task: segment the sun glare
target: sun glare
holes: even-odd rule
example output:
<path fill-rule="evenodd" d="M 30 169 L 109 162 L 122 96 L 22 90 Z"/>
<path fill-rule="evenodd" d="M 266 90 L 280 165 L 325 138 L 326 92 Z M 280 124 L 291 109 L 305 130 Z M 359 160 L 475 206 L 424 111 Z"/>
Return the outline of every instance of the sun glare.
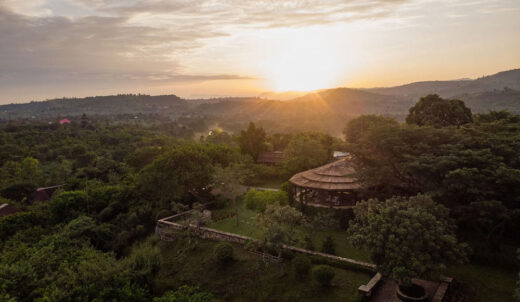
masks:
<path fill-rule="evenodd" d="M 330 88 L 337 84 L 341 69 L 336 51 L 335 45 L 328 43 L 322 39 L 313 39 L 308 36 L 295 35 L 274 49 L 264 61 L 264 68 L 269 87 L 273 90 L 278 92 L 287 91 L 310 91 L 325 88 Z"/>

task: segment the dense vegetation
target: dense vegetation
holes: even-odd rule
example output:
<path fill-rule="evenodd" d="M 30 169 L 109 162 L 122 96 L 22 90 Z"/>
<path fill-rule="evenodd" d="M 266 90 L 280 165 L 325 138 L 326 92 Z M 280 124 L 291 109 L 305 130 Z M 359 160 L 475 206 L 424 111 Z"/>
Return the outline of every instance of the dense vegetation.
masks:
<path fill-rule="evenodd" d="M 520 117 L 506 112 L 494 112 L 469 116 L 463 104 L 452 102 L 465 117 L 464 122 L 418 123 L 412 118 L 406 123 L 375 115 L 361 116 L 347 123 L 344 140 L 320 132 L 272 133 L 253 123 L 234 134 L 218 131 L 202 136 L 192 116 L 182 123 L 150 118 L 150 123 L 133 123 L 119 117 L 109 119 L 85 115 L 69 124 L 50 124 L 45 120 L 16 120 L 0 125 L 0 201 L 12 205 L 20 211 L 0 218 L 0 299 L 10 301 L 159 301 L 266 300 L 270 295 L 278 300 L 354 299 L 357 286 L 369 279 L 368 275 L 312 259 L 295 258 L 276 266 L 262 267 L 259 257 L 236 245 L 212 243 L 183 233 L 175 243 L 160 242 L 154 235 L 155 220 L 212 201 L 214 221 L 206 221 L 197 209 L 191 218 L 200 225 L 204 224 L 258 238 L 264 250 L 276 256 L 293 258 L 283 254 L 282 245 L 291 244 L 366 261 L 372 259 L 385 275 L 406 281 L 413 277 L 433 277 L 430 272 L 444 271 L 451 260 L 467 260 L 472 264 L 505 271 L 504 275 L 517 274 L 516 249 L 520 241 Z M 354 212 L 300 211 L 290 205 L 286 192 L 250 191 L 242 198 L 243 185 L 281 186 L 292 174 L 330 162 L 334 150 L 347 151 L 354 155 L 359 177 L 372 200 L 360 203 Z M 285 157 L 278 166 L 257 165 L 254 160 L 263 150 L 285 150 Z M 34 201 L 35 187 L 62 185 L 49 202 Z M 421 120 L 431 121 L 436 110 L 421 110 Z M 496 296 L 505 301 L 514 297 L 513 288 Z M 419 104 L 422 109 L 442 99 Z M 410 245 L 404 245 L 403 240 L 415 238 Z M 466 269 L 454 266 L 449 273 Z M 511 284 L 508 280 L 496 280 L 501 284 Z M 388 241 L 380 233 L 384 228 Z M 469 248 L 456 242 L 467 242 Z"/>

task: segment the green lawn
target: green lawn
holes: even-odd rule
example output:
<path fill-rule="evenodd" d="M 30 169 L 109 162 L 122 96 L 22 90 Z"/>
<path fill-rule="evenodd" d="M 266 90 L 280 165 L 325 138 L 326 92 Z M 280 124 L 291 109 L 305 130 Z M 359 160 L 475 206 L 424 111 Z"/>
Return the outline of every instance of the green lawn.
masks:
<path fill-rule="evenodd" d="M 223 267 L 213 260 L 213 249 L 217 242 L 199 239 L 196 248 L 188 250 L 185 240 L 180 239 L 174 242 L 161 242 L 162 266 L 155 280 L 156 290 L 158 294 L 185 284 L 198 286 L 205 291 L 211 292 L 222 301 L 342 301 L 354 301 L 359 285 L 364 284 L 372 277 L 367 274 L 343 269 L 333 268 L 336 274 L 331 287 L 325 288 L 321 286 L 310 276 L 300 279 L 294 275 L 290 262 L 286 261 L 279 264 L 263 265 L 260 256 L 247 252 L 239 245 L 234 245 L 235 262 Z"/>
<path fill-rule="evenodd" d="M 254 211 L 247 209 L 243 203 L 239 201 L 238 206 L 239 223 L 237 226 L 235 217 L 213 222 L 209 227 L 228 232 L 256 238 L 261 238 L 261 231 L 256 227 L 255 220 L 257 213 Z M 315 248 L 318 252 L 321 249 L 322 243 L 326 236 L 331 236 L 335 243 L 336 255 L 362 261 L 369 261 L 369 254 L 353 247 L 347 239 L 347 235 L 345 231 L 327 231 L 313 230 L 309 232 L 309 234 Z M 214 211 L 214 215 L 218 215 L 219 212 L 228 212 L 233 211 L 231 207 L 226 209 Z"/>

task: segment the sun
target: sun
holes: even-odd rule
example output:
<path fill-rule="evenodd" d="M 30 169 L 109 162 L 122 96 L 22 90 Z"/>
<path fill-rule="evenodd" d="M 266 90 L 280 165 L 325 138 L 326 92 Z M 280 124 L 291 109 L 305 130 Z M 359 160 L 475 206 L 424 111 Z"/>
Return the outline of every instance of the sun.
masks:
<path fill-rule="evenodd" d="M 337 84 L 338 77 L 341 72 L 341 66 L 338 61 L 338 56 L 335 49 L 328 43 L 319 43 L 323 41 L 310 39 L 309 37 L 296 35 L 291 37 L 289 41 L 278 46 L 274 51 L 270 52 L 268 57 L 264 60 L 265 68 L 265 75 L 270 89 L 278 92 L 289 91 L 311 91 L 326 88 L 330 88 Z"/>

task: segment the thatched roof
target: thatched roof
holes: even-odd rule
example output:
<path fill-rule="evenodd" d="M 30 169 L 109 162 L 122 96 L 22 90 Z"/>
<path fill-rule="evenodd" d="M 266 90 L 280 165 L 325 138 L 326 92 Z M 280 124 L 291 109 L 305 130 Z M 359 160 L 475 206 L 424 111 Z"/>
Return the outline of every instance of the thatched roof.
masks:
<path fill-rule="evenodd" d="M 294 175 L 294 176 L 288 181 L 294 185 L 305 188 L 334 191 L 345 191 L 358 189 L 362 186 L 360 184 L 354 175 L 355 171 L 350 161 L 350 158 L 345 158 L 314 169 L 308 170 Z"/>

